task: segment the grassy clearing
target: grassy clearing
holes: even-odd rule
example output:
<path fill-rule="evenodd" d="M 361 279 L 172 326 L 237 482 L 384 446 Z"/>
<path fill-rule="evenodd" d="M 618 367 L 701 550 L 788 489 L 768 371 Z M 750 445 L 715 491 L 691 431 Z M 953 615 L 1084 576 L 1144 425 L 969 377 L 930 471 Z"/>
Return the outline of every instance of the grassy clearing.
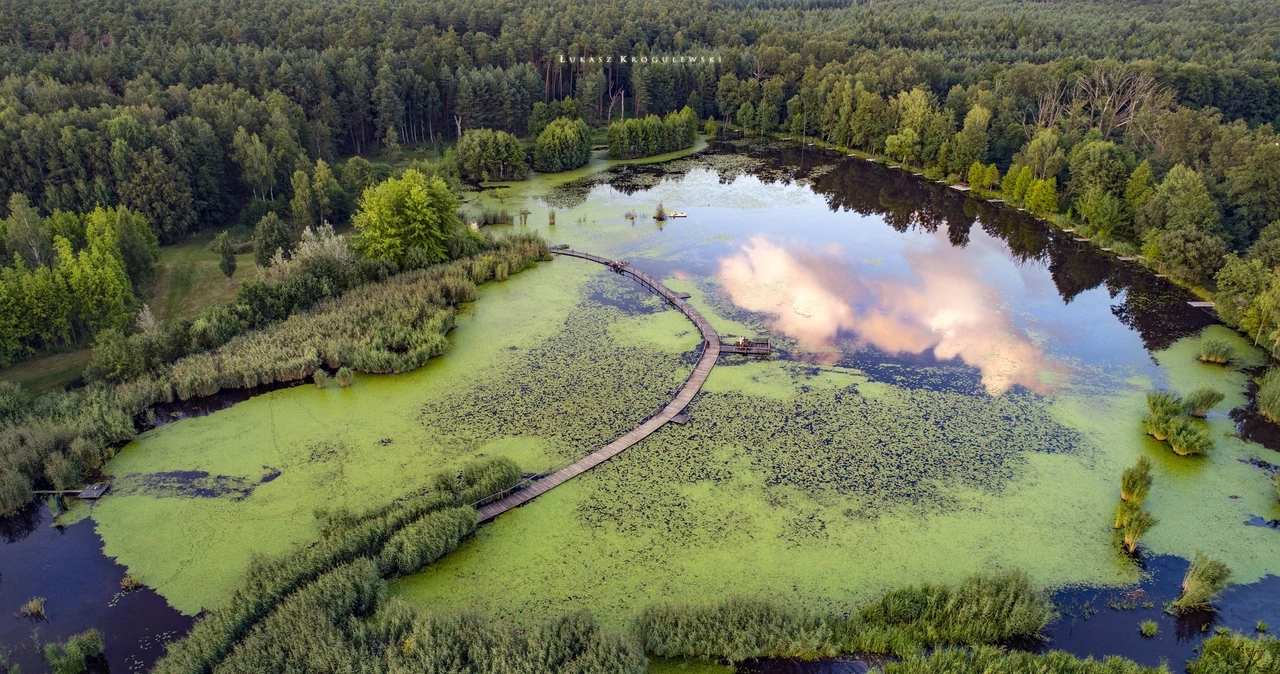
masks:
<path fill-rule="evenodd" d="M 145 299 L 158 319 L 168 321 L 178 318 L 194 318 L 211 305 L 224 302 L 234 297 L 241 281 L 256 274 L 252 253 L 238 254 L 236 272 L 229 281 L 219 268 L 219 255 L 207 248 L 216 232 L 208 229 L 179 244 L 162 248 L 156 276 Z"/>
<path fill-rule="evenodd" d="M 92 358 L 92 350 L 88 348 L 54 354 L 16 364 L 0 370 L 0 379 L 21 385 L 28 394 L 35 395 L 62 388 L 81 377 Z"/>

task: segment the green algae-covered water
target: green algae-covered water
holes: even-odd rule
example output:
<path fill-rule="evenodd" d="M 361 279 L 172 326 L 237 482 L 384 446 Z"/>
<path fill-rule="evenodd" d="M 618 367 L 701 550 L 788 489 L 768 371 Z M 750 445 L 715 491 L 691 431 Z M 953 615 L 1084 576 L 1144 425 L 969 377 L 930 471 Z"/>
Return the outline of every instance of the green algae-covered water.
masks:
<path fill-rule="evenodd" d="M 1025 216 L 867 162 L 779 142 L 722 142 L 694 154 L 631 165 L 601 162 L 571 174 L 488 188 L 470 197 L 468 207 L 531 211 L 528 224 L 551 241 L 628 261 L 682 291 L 723 335 L 772 337 L 775 356 L 765 361 L 725 355 L 689 409 L 690 424 L 670 426 L 596 469 L 487 524 L 454 554 L 395 585 L 395 593 L 428 609 L 472 608 L 521 621 L 581 606 L 618 625 L 646 602 L 759 594 L 832 607 L 850 606 L 897 584 L 956 580 L 975 570 L 1018 566 L 1048 586 L 1133 583 L 1138 568 L 1114 549 L 1111 526 L 1121 470 L 1146 454 L 1156 467 L 1148 508 L 1162 521 L 1143 541 L 1150 552 L 1189 556 L 1198 548 L 1229 563 L 1241 583 L 1280 571 L 1280 531 L 1245 522 L 1280 517 L 1267 473 L 1248 459 L 1277 463 L 1274 452 L 1236 438 L 1228 411 L 1245 403 L 1246 373 L 1196 362 L 1202 333 L 1232 340 L 1246 367 L 1262 357 L 1168 284 Z M 216 604 L 252 555 L 277 553 L 314 539 L 316 509 L 372 508 L 420 486 L 428 474 L 482 455 L 509 455 L 532 474 L 573 460 L 619 436 L 665 404 L 694 366 L 699 337 L 691 323 L 638 286 L 586 261 L 566 257 L 486 287 L 462 313 L 448 353 L 414 374 L 359 377 L 350 390 L 298 387 L 267 393 L 218 412 L 165 425 L 139 438 L 108 465 L 117 487 L 92 513 L 108 552 L 187 614 Z M 1208 418 L 1218 447 L 1206 458 L 1179 458 L 1141 432 L 1145 390 L 1161 386 L 1185 393 L 1205 384 L 1228 394 Z M 649 216 L 659 204 L 689 216 L 658 223 Z"/>

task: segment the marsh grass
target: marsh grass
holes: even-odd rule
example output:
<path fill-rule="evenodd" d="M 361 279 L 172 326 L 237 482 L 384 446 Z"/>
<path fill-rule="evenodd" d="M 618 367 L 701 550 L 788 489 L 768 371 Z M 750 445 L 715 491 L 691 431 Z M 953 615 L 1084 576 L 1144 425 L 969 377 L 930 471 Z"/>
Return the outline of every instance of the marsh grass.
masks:
<path fill-rule="evenodd" d="M 665 221 L 667 218 L 667 214 L 665 210 L 662 202 L 660 201 L 657 206 L 656 210 L 654 214 L 654 220 L 659 221 Z"/>
<path fill-rule="evenodd" d="M 1262 636 L 1256 639 L 1252 639 L 1232 633 L 1214 635 L 1206 640 L 1199 646 L 1200 656 L 1189 663 L 1186 671 L 1191 674 L 1280 674 L 1280 641 L 1270 636 Z"/>
<path fill-rule="evenodd" d="M 1169 606 L 1170 612 L 1175 613 L 1191 610 L 1210 609 L 1212 600 L 1227 586 L 1232 573 L 1225 563 L 1209 558 L 1198 549 L 1183 579 L 1181 593 Z"/>
<path fill-rule="evenodd" d="M 1143 620 L 1138 627 L 1141 635 L 1146 638 L 1152 638 L 1158 635 L 1158 624 L 1152 620 Z"/>
<path fill-rule="evenodd" d="M 120 587 L 123 592 L 132 592 L 140 589 L 145 586 L 138 577 L 131 573 L 126 573 L 120 583 Z"/>
<path fill-rule="evenodd" d="M 1259 388 L 1255 396 L 1255 401 L 1259 413 L 1272 422 L 1280 423 L 1280 370 L 1272 367 L 1265 375 L 1258 380 Z"/>
<path fill-rule="evenodd" d="M 480 484 L 503 490 L 511 485 L 498 479 L 511 474 L 509 459 L 476 463 L 468 468 L 474 484 L 459 484 L 456 476 L 438 475 L 428 482 L 439 487 L 411 495 L 359 515 L 345 510 L 316 513 L 322 537 L 314 544 L 275 558 L 255 558 L 223 605 L 201 619 L 183 639 L 172 644 L 153 670 L 159 674 L 208 674 L 214 671 L 273 671 L 278 662 L 259 649 L 277 648 L 281 654 L 294 647 L 305 651 L 331 636 L 337 653 L 350 645 L 335 621 L 344 625 L 348 616 L 370 615 L 385 593 L 378 560 L 388 573 L 408 573 L 454 548 L 474 527 L 477 514 L 458 498 Z M 330 622 L 310 618 L 272 622 L 268 619 L 299 606 L 313 608 L 297 610 L 301 617 L 312 610 Z M 328 587 L 305 593 L 326 576 Z M 226 665 L 233 653 L 244 664 Z"/>
<path fill-rule="evenodd" d="M 1090 658 L 1081 660 L 1070 654 L 1059 651 L 1036 653 L 1009 651 L 997 647 L 984 646 L 971 649 L 941 649 L 926 653 L 913 653 L 896 662 L 887 663 L 884 668 L 885 674 L 1082 674 L 1169 674 L 1165 667 L 1148 668 L 1118 657 L 1111 657 L 1101 661 Z"/>
<path fill-rule="evenodd" d="M 1214 338 L 1209 338 L 1202 341 L 1200 358 L 1198 359 L 1203 362 L 1217 364 L 1228 364 L 1234 357 L 1234 349 L 1228 342 L 1222 339 Z"/>
<path fill-rule="evenodd" d="M 47 600 L 42 597 L 33 597 L 20 607 L 19 614 L 23 617 L 35 620 L 43 620 L 47 618 L 45 610 Z"/>
<path fill-rule="evenodd" d="M 1140 509 L 1138 505 L 1130 501 L 1121 500 L 1118 504 L 1114 522 L 1114 529 L 1119 530 L 1123 528 L 1133 514 Z"/>
<path fill-rule="evenodd" d="M 1151 462 L 1144 456 L 1139 458 L 1136 464 L 1124 470 L 1122 474 L 1121 489 L 1121 500 L 1139 505 L 1145 500 L 1153 481 L 1151 474 Z"/>
<path fill-rule="evenodd" d="M 94 628 L 85 632 L 73 635 L 61 643 L 49 643 L 44 645 L 44 656 L 51 666 L 53 674 L 81 674 L 88 671 L 89 660 L 100 658 L 104 650 L 104 641 L 100 632 Z"/>
<path fill-rule="evenodd" d="M 1209 387 L 1203 387 L 1194 391 L 1185 398 L 1185 409 L 1189 415 L 1203 418 L 1210 410 L 1224 399 L 1224 394 L 1217 390 Z"/>
<path fill-rule="evenodd" d="M 355 375 L 349 366 L 344 366 L 339 368 L 335 376 L 337 382 L 341 388 L 348 388 L 351 384 Z"/>
<path fill-rule="evenodd" d="M 1155 390 L 1147 393 L 1146 398 L 1148 413 L 1144 420 L 1144 425 L 1147 433 L 1158 440 L 1165 441 L 1169 436 L 1171 423 L 1184 412 L 1184 404 L 1179 397 L 1172 393 L 1160 390 Z"/>
<path fill-rule="evenodd" d="M 1056 615 L 1048 598 L 1021 572 L 1011 571 L 992 574 L 975 574 L 956 586 L 924 585 L 893 590 L 851 616 L 825 616 L 773 600 L 737 598 L 714 605 L 658 604 L 644 608 L 634 625 L 649 654 L 660 657 L 723 658 L 732 662 L 758 657 L 817 658 L 848 652 L 864 652 L 906 655 L 925 647 L 990 644 L 1016 638 L 1035 638 Z"/>
<path fill-rule="evenodd" d="M 328 377 L 327 373 L 323 369 L 318 369 L 313 373 L 312 378 L 314 383 L 317 388 L 322 389 L 326 388 Z"/>
<path fill-rule="evenodd" d="M 1159 519 L 1144 510 L 1139 509 L 1129 514 L 1121 529 L 1122 540 L 1127 552 L 1131 555 L 1136 553 L 1140 538 L 1158 523 Z"/>
<path fill-rule="evenodd" d="M 1205 454 L 1213 449 L 1213 439 L 1206 427 L 1200 422 L 1183 417 L 1177 417 L 1170 422 L 1168 441 L 1173 451 L 1180 456 L 1188 456 Z"/>

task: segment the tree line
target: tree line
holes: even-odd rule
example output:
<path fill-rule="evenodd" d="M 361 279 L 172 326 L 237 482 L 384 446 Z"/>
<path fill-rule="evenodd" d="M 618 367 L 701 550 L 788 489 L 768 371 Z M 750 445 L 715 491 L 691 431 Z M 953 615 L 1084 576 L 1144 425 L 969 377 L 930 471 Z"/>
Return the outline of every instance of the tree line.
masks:
<path fill-rule="evenodd" d="M 608 129 L 608 150 L 610 159 L 628 159 L 658 155 L 693 146 L 700 122 L 690 107 L 686 106 L 678 112 L 671 113 L 662 118 L 656 115 L 649 115 L 643 118 L 634 118 L 613 122 Z"/>

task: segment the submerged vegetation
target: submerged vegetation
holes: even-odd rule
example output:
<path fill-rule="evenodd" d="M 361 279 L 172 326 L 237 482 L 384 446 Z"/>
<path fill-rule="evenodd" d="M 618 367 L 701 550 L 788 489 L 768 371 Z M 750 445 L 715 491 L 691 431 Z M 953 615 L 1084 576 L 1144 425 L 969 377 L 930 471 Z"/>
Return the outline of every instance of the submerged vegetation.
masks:
<path fill-rule="evenodd" d="M 1190 610 L 1202 610 L 1211 608 L 1211 601 L 1227 587 L 1231 572 L 1225 563 L 1210 558 L 1197 549 L 1191 564 L 1184 576 L 1180 594 L 1170 605 L 1171 612 L 1178 613 Z"/>

